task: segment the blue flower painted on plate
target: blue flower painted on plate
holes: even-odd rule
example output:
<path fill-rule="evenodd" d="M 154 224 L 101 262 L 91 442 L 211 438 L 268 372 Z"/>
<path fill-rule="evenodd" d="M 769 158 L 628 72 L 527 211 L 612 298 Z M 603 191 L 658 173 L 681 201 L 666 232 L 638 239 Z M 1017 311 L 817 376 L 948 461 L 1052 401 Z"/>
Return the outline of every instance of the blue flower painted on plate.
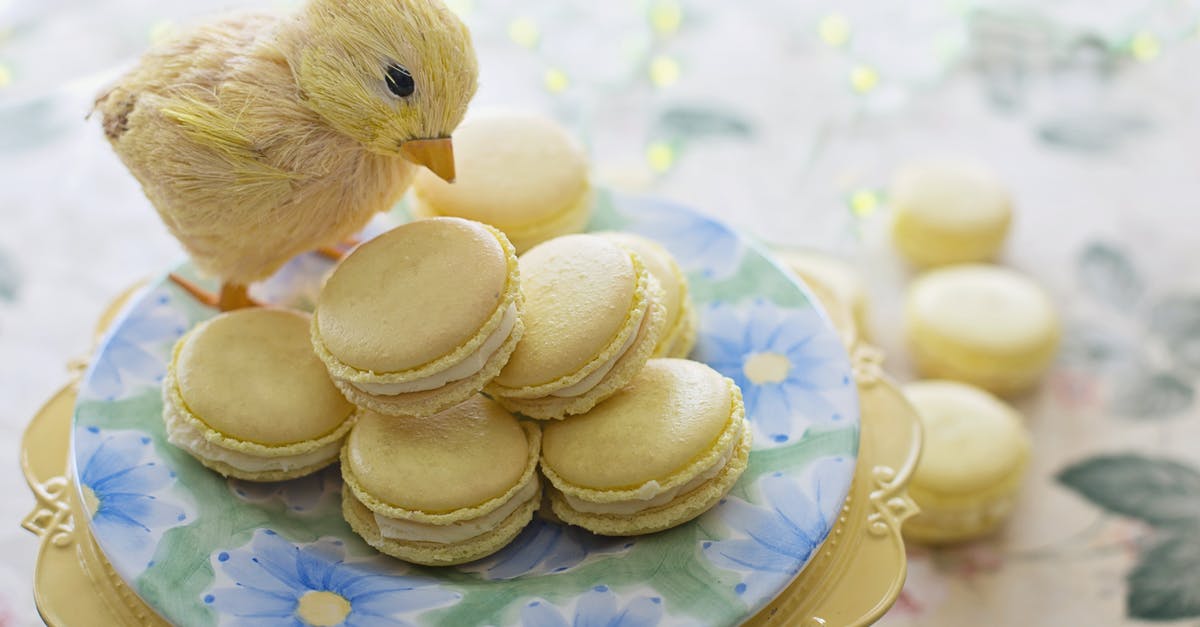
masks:
<path fill-rule="evenodd" d="M 310 544 L 296 545 L 269 530 L 259 530 L 247 545 L 233 551 L 217 552 L 211 559 L 214 571 L 221 573 L 220 584 L 204 595 L 202 601 L 218 611 L 223 625 L 254 625 L 260 627 L 303 627 L 309 625 L 336 625 L 348 627 L 408 626 L 415 615 L 429 609 L 450 605 L 461 598 L 460 594 L 438 586 L 435 578 L 409 576 L 401 562 L 379 557 L 347 562 L 344 542 L 328 536 Z"/>
<path fill-rule="evenodd" d="M 532 600 L 521 609 L 521 622 L 524 627 L 651 627 L 659 624 L 663 615 L 662 599 L 656 596 L 652 597 L 644 596 L 637 597 L 622 606 L 617 596 L 608 586 L 599 585 L 578 596 L 572 614 L 568 609 L 568 616 L 564 616 L 556 607 L 540 599 Z"/>
<path fill-rule="evenodd" d="M 282 502 L 289 512 L 300 514 L 310 514 L 318 511 L 323 502 L 337 500 L 326 498 L 340 494 L 341 481 L 339 468 L 335 465 L 319 472 L 292 480 L 276 482 L 254 482 L 231 478 L 227 480 L 228 488 L 240 499 L 254 503 L 266 503 L 277 500 Z"/>
<path fill-rule="evenodd" d="M 598 536 L 577 527 L 552 523 L 536 517 L 514 541 L 493 555 L 460 567 L 461 571 L 477 573 L 489 580 L 500 580 L 533 575 L 562 572 L 580 564 L 588 557 L 627 550 L 633 546 L 635 538 L 617 538 Z"/>
<path fill-rule="evenodd" d="M 171 489 L 175 482 L 175 474 L 155 453 L 152 438 L 139 431 L 106 431 L 94 426 L 87 426 L 76 429 L 75 440 L 79 470 L 80 492 L 95 535 L 100 538 L 106 553 L 120 555 L 124 564 L 134 563 L 144 569 L 151 559 L 159 540 L 167 529 L 188 523 L 193 517 L 187 506 L 172 497 Z"/>
<path fill-rule="evenodd" d="M 165 374 L 167 357 L 175 341 L 186 332 L 190 324 L 182 309 L 174 304 L 165 288 L 161 287 L 139 301 L 100 352 L 93 365 L 86 384 L 80 393 L 89 399 L 114 400 L 130 396 L 135 389 L 157 386 Z"/>
<path fill-rule="evenodd" d="M 758 505 L 730 496 L 705 515 L 704 524 L 726 525 L 737 537 L 702 544 L 702 552 L 715 566 L 744 573 L 742 581 L 735 585 L 734 591 L 753 605 L 774 594 L 799 571 L 830 531 L 834 518 L 826 516 L 823 512 L 837 512 L 847 493 L 852 475 L 847 468 L 853 466 L 855 460 L 844 457 L 832 457 L 814 462 L 807 473 L 807 480 L 798 480 L 778 472 L 765 476 L 756 484 L 765 505 Z"/>
<path fill-rule="evenodd" d="M 671 252 L 685 272 L 698 272 L 713 281 L 728 278 L 736 273 L 745 252 L 745 246 L 736 233 L 724 225 L 695 211 L 657 199 L 640 197 L 614 196 L 616 210 L 631 222 L 626 229 L 658 241 Z"/>
<path fill-rule="evenodd" d="M 756 448 L 783 443 L 801 437 L 804 429 L 814 424 L 835 424 L 844 420 L 846 411 L 855 411 L 857 397 L 852 388 L 853 380 L 843 345 L 814 308 L 782 308 L 764 300 L 756 300 L 746 306 L 718 303 L 703 310 L 698 341 L 692 358 L 706 363 L 735 381 L 743 392 L 748 417 L 756 431 Z"/>

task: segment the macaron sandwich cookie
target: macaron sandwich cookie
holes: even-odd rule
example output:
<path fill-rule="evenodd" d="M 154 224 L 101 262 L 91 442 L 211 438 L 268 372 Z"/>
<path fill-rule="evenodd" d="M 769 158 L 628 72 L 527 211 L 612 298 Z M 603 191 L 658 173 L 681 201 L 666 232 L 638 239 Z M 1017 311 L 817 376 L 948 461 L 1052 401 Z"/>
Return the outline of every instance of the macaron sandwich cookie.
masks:
<path fill-rule="evenodd" d="M 1013 394 L 1033 386 L 1052 363 L 1057 351 L 1061 332 L 1058 315 L 1047 293 L 1033 280 L 1011 269 L 983 264 L 965 264 L 936 269 L 919 276 L 908 288 L 905 312 L 906 334 L 917 369 L 925 377 L 957 380 L 973 384 L 998 394 Z"/>
<path fill-rule="evenodd" d="M 587 159 L 582 149 L 564 129 L 549 118 L 532 114 L 495 112 L 467 119 L 454 133 L 457 177 L 453 185 L 425 170 L 419 171 L 413 183 L 412 204 L 414 214 L 420 217 L 456 216 L 480 221 L 502 229 L 521 253 L 541 242 L 558 236 L 582 231 L 590 217 L 594 193 L 589 180 Z"/>
<path fill-rule="evenodd" d="M 283 309 L 249 309 L 222 314 L 196 326 L 176 343 L 163 386 L 164 416 L 168 441 L 220 474 L 255 481 L 277 481 L 310 474 L 336 461 L 343 441 L 355 421 L 356 410 L 335 388 L 309 342 L 309 315 Z"/>
<path fill-rule="evenodd" d="M 603 535 L 632 535 L 656 532 L 687 522 L 711 508 L 725 495 L 745 470 L 751 445 L 751 431 L 747 423 L 740 390 L 735 383 L 702 363 L 678 359 L 651 359 L 631 384 L 583 415 L 544 426 L 541 470 L 552 486 L 548 488 L 552 510 L 563 521 Z"/>
<path fill-rule="evenodd" d="M 506 408 L 539 419 L 557 419 L 587 411 L 631 381 L 650 356 L 662 333 L 666 317 L 662 288 L 637 254 L 601 236 L 581 234 L 561 237 L 540 244 L 520 257 L 520 270 L 526 302 L 524 315 L 525 333 L 500 373 L 485 390 Z"/>
<path fill-rule="evenodd" d="M 894 214 L 892 237 L 899 252 L 912 263 L 921 266 L 987 261 L 995 257 L 1004 244 L 1012 218 L 1012 204 L 1008 191 L 991 171 L 980 165 L 962 162 L 923 162 L 903 167 L 895 176 L 888 193 Z"/>
<path fill-rule="evenodd" d="M 421 419 L 399 419 L 368 412 L 363 415 L 342 450 L 343 514 L 353 530 L 379 551 L 410 562 L 426 565 L 447 565 L 463 563 L 489 555 L 509 543 L 528 524 L 541 501 L 540 480 L 536 470 L 540 446 L 540 430 L 535 423 L 522 423 L 494 402 L 479 394 L 444 412 Z"/>
<path fill-rule="evenodd" d="M 601 235 L 632 250 L 639 255 L 646 267 L 658 281 L 664 292 L 663 302 L 666 309 L 666 319 L 663 332 L 653 353 L 653 357 L 686 357 L 695 345 L 698 326 L 698 317 L 688 294 L 687 278 L 672 255 L 657 242 L 635 234 L 623 232 L 606 232 Z"/>
<path fill-rule="evenodd" d="M 522 321 L 523 302 L 515 250 L 503 233 L 488 225 L 457 218 L 436 218 L 404 224 L 358 247 L 340 263 L 324 284 L 312 319 L 312 344 L 339 389 L 354 404 L 387 415 L 426 416 L 451 407 L 478 393 L 505 365 L 525 330 Z"/>
<path fill-rule="evenodd" d="M 1030 436 L 1016 410 L 984 390 L 954 381 L 932 380 L 907 384 L 903 391 L 921 419 L 925 440 L 920 460 L 907 489 L 922 511 L 904 524 L 903 533 L 911 540 L 927 543 L 943 543 L 967 540 L 987 534 L 1004 522 L 1014 508 L 1017 493 L 1024 478 L 1030 455 Z"/>

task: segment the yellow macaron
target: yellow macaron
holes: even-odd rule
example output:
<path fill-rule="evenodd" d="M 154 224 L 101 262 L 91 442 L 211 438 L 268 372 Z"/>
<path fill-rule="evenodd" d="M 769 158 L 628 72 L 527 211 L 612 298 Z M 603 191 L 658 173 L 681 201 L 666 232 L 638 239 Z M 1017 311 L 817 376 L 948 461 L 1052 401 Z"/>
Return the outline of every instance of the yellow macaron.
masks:
<path fill-rule="evenodd" d="M 688 293 L 687 279 L 674 257 L 662 246 L 656 242 L 636 234 L 621 232 L 606 232 L 599 234 L 633 251 L 640 256 L 646 267 L 658 281 L 664 292 L 663 302 L 666 309 L 666 319 L 663 332 L 653 353 L 652 357 L 687 357 L 695 344 L 698 327 L 698 316 Z"/>
<path fill-rule="evenodd" d="M 969 264 L 932 270 L 918 277 L 908 288 L 905 310 L 907 337 L 915 364 L 923 377 L 964 381 L 1000 394 L 1016 393 L 1034 385 L 1054 360 L 1060 337 L 1059 317 L 1048 295 L 1037 283 L 1021 273 L 999 266 Z"/>
<path fill-rule="evenodd" d="M 556 238 L 535 247 L 520 257 L 520 270 L 526 302 L 524 318 L 525 332 L 508 362 L 486 389 L 505 407 L 537 419 L 556 419 L 585 412 L 629 382 L 646 362 L 661 336 L 666 317 L 662 289 L 637 254 L 601 236 L 581 234 Z"/>
<path fill-rule="evenodd" d="M 469 118 L 453 133 L 457 176 L 452 185 L 425 170 L 418 171 L 412 189 L 412 203 L 414 214 L 421 217 L 456 216 L 484 222 L 504 231 L 520 253 L 552 237 L 583 231 L 590 217 L 593 197 L 588 171 L 588 162 L 582 149 L 565 130 L 551 119 L 535 114 L 498 112 Z"/>
<path fill-rule="evenodd" d="M 168 441 L 223 475 L 254 481 L 276 481 L 307 475 L 336 461 L 342 442 L 355 420 L 355 409 L 335 388 L 309 342 L 309 315 L 295 311 L 264 308 L 225 313 L 199 324 L 176 343 L 163 387 L 164 417 Z"/>
<path fill-rule="evenodd" d="M 342 453 L 343 513 L 353 530 L 379 551 L 410 562 L 427 565 L 447 565 L 463 563 L 489 555 L 508 544 L 528 524 L 541 501 L 540 480 L 536 472 L 541 436 L 536 424 L 522 423 L 488 398 L 478 394 L 460 405 L 420 420 L 397 419 L 367 411 L 347 439 Z"/>
<path fill-rule="evenodd" d="M 711 508 L 726 494 L 747 467 L 752 433 L 747 423 L 741 393 L 735 383 L 702 363 L 678 359 L 651 359 L 628 386 L 587 413 L 565 421 L 547 424 L 544 428 L 541 470 L 550 482 L 550 500 L 554 513 L 563 521 L 603 535 L 632 535 L 656 532 L 687 522 Z"/>
<path fill-rule="evenodd" d="M 523 302 L 515 250 L 501 231 L 480 223 L 457 218 L 419 220 L 391 230 L 360 246 L 339 264 L 321 290 L 313 317 L 312 344 L 339 389 L 356 405 L 390 415 L 426 416 L 453 406 L 478 393 L 504 366 L 525 329 L 521 321 Z"/>
<path fill-rule="evenodd" d="M 923 426 L 924 442 L 920 460 L 907 490 L 922 511 L 904 524 L 903 533 L 912 540 L 927 543 L 943 543 L 971 539 L 994 531 L 1010 514 L 1025 473 L 1030 453 L 1030 438 L 1019 414 L 1012 408 L 984 390 L 958 382 L 931 380 L 906 385 L 903 392 L 916 411 Z"/>
<path fill-rule="evenodd" d="M 930 266 L 992 260 L 1003 246 L 1012 218 L 1011 200 L 1007 190 L 992 172 L 980 165 L 957 162 L 928 162 L 914 164 L 903 168 L 897 173 L 889 190 L 889 201 L 894 213 L 892 236 L 897 249 L 911 262 L 920 266 Z"/>

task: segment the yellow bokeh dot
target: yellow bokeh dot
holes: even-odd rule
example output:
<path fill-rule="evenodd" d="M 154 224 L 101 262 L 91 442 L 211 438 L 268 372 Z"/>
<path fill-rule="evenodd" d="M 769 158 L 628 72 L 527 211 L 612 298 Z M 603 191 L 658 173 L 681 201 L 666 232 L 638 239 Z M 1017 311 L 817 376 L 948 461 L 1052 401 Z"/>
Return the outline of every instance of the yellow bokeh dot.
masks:
<path fill-rule="evenodd" d="M 172 37 L 176 32 L 176 24 L 171 20 L 161 20 L 154 23 L 151 27 L 149 33 L 149 39 L 152 44 L 158 44 L 163 42 Z"/>
<path fill-rule="evenodd" d="M 657 0 L 651 5 L 649 18 L 653 28 L 659 35 L 669 35 L 674 33 L 678 30 L 681 23 L 683 14 L 681 5 L 675 0 Z"/>
<path fill-rule="evenodd" d="M 879 81 L 879 74 L 875 69 L 867 65 L 859 64 L 852 69 L 850 75 L 850 83 L 852 87 L 856 92 L 861 93 L 869 92 L 877 86 Z"/>
<path fill-rule="evenodd" d="M 667 56 L 657 56 L 651 61 L 649 69 L 650 80 L 657 86 L 664 87 L 672 84 L 677 81 L 680 75 L 680 66 L 676 60 Z"/>
<path fill-rule="evenodd" d="M 870 215 L 876 211 L 880 204 L 879 194 L 873 190 L 864 190 L 856 190 L 851 194 L 849 202 L 851 209 L 855 215 L 862 216 Z"/>
<path fill-rule="evenodd" d="M 508 32 L 510 39 L 522 47 L 531 48 L 535 47 L 538 43 L 540 39 L 540 31 L 538 25 L 532 18 L 526 17 L 515 18 L 509 25 Z"/>
<path fill-rule="evenodd" d="M 647 148 L 646 155 L 647 161 L 652 170 L 660 173 L 665 172 L 671 168 L 675 161 L 676 155 L 675 149 L 670 144 L 661 141 L 657 141 L 650 144 Z"/>
<path fill-rule="evenodd" d="M 571 85 L 568 77 L 565 72 L 558 68 L 549 68 L 544 75 L 544 87 L 551 93 L 560 93 L 565 90 Z"/>
<path fill-rule="evenodd" d="M 1151 33 L 1142 31 L 1136 34 L 1132 39 L 1130 43 L 1130 51 L 1133 57 L 1140 61 L 1148 61 L 1158 57 L 1161 52 L 1161 44 L 1157 37 Z"/>
<path fill-rule="evenodd" d="M 0 88 L 4 88 L 11 84 L 12 80 L 12 74 L 10 69 L 4 64 L 0 64 Z"/>
<path fill-rule="evenodd" d="M 851 32 L 850 22 L 846 17 L 840 14 L 829 14 L 820 20 L 818 27 L 818 33 L 823 42 L 830 46 L 837 47 L 845 45 L 849 40 Z"/>

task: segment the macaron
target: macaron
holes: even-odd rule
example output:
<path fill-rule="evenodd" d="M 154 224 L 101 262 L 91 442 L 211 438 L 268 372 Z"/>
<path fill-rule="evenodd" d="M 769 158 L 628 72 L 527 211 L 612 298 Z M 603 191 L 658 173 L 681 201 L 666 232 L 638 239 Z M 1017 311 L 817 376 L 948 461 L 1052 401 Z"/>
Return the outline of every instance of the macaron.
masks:
<path fill-rule="evenodd" d="M 803 280 L 825 307 L 835 325 L 850 344 L 864 336 L 867 328 L 867 297 L 863 281 L 857 270 L 847 261 L 832 255 L 814 251 L 796 250 L 776 251 L 777 258 L 789 269 Z M 850 316 L 843 316 L 844 311 Z"/>
<path fill-rule="evenodd" d="M 196 326 L 176 343 L 163 385 L 164 417 L 168 441 L 222 475 L 253 481 L 277 481 L 308 475 L 336 461 L 342 442 L 356 419 L 356 410 L 333 385 L 309 341 L 309 315 L 294 311 L 266 307 L 223 313 Z"/>
<path fill-rule="evenodd" d="M 893 240 L 899 252 L 911 262 L 921 267 L 992 260 L 1003 246 L 1012 219 L 1012 205 L 1009 193 L 993 172 L 982 166 L 963 162 L 926 162 L 907 166 L 898 171 L 889 190 L 889 199 L 894 215 L 892 226 Z"/>
<path fill-rule="evenodd" d="M 986 391 L 959 382 L 932 380 L 905 385 L 903 391 L 919 416 L 924 432 L 924 442 L 920 460 L 908 487 L 909 494 L 921 509 L 920 513 L 906 522 L 902 530 L 907 538 L 924 543 L 947 543 L 975 538 L 992 532 L 1007 519 L 1014 506 L 1016 495 L 1024 477 L 1030 453 L 1030 437 L 1019 414 L 1014 409 Z"/>
<path fill-rule="evenodd" d="M 313 346 L 339 389 L 354 404 L 388 415 L 426 416 L 451 407 L 478 393 L 505 365 L 523 333 L 520 276 L 514 248 L 501 231 L 483 224 L 458 218 L 438 218 L 407 223 L 366 242 L 344 259 L 324 283 L 314 312 L 311 332 Z"/>
<path fill-rule="evenodd" d="M 447 565 L 463 563 L 489 555 L 511 542 L 529 522 L 541 501 L 540 479 L 536 471 L 542 433 L 534 423 L 522 423 L 494 402 L 479 394 L 459 405 L 423 419 L 397 419 L 370 412 L 365 413 L 347 439 L 342 453 L 343 515 L 355 532 L 377 550 L 402 560 L 425 565 Z"/>
<path fill-rule="evenodd" d="M 503 230 L 521 253 L 541 242 L 558 236 L 582 231 L 591 214 L 593 197 L 588 161 L 581 147 L 560 125 L 546 117 L 528 113 L 495 113 L 469 118 L 454 133 L 456 180 L 452 185 L 424 170 L 418 172 L 413 183 L 411 201 L 414 214 L 421 217 L 455 216 L 484 222 Z"/>
<path fill-rule="evenodd" d="M 627 384 L 640 370 L 659 341 L 666 319 L 663 291 L 638 254 L 603 237 L 586 234 L 559 237 L 536 246 L 520 257 L 520 270 L 526 302 L 524 317 L 525 332 L 507 364 L 485 389 L 506 408 L 539 419 L 558 419 L 585 412 Z"/>
<path fill-rule="evenodd" d="M 637 253 L 647 268 L 663 288 L 664 295 L 663 302 L 666 309 L 666 319 L 663 332 L 652 354 L 653 357 L 687 357 L 695 344 L 698 326 L 698 316 L 689 296 L 687 278 L 674 258 L 663 246 L 652 240 L 635 234 L 622 232 L 607 232 L 599 234 Z"/>
<path fill-rule="evenodd" d="M 952 379 L 970 383 L 999 394 L 1017 393 L 1034 385 L 1054 360 L 1060 337 L 1059 317 L 1046 292 L 1030 278 L 1013 270 L 997 266 L 968 264 L 932 270 L 918 277 L 908 288 L 905 310 L 907 338 L 916 367 L 923 377 Z"/>
<path fill-rule="evenodd" d="M 678 359 L 651 359 L 629 385 L 582 416 L 544 425 L 541 470 L 551 485 L 548 489 L 553 512 L 563 521 L 603 535 L 632 535 L 656 532 L 687 522 L 711 508 L 727 493 L 747 467 L 752 432 L 747 424 L 741 392 L 735 383 L 702 363 Z"/>

